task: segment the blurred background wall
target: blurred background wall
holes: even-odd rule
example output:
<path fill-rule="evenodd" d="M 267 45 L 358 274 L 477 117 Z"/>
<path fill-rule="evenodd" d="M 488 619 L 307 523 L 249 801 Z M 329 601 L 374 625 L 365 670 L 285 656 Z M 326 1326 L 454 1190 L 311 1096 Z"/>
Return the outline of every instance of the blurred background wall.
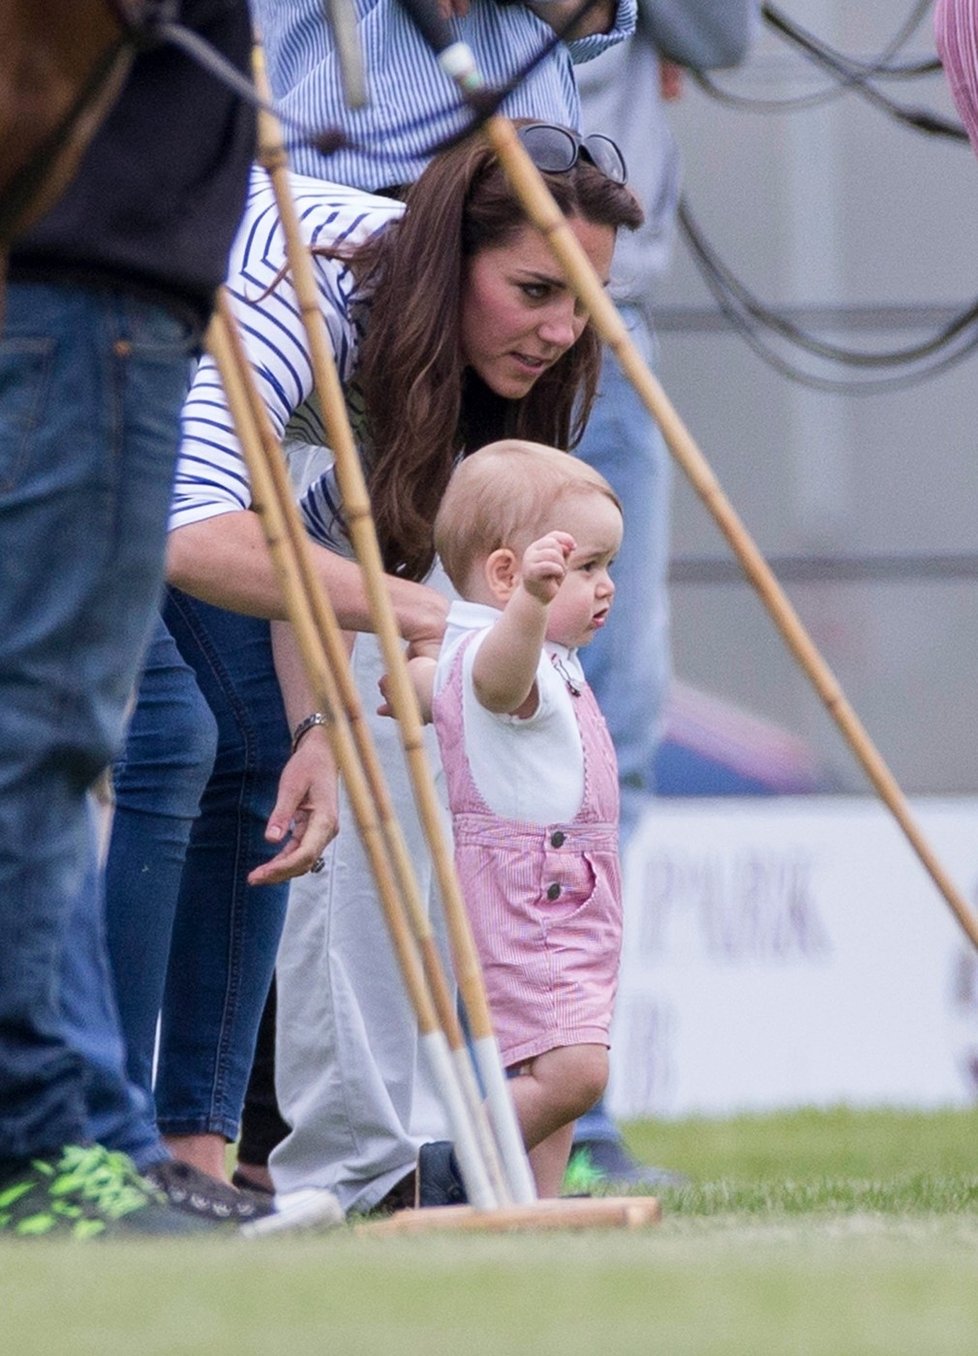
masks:
<path fill-rule="evenodd" d="M 879 393 L 813 389 L 767 366 L 726 319 L 681 239 L 657 302 L 662 382 L 752 534 L 774 565 L 803 620 L 902 785 L 910 793 L 960 793 L 978 789 L 978 354 L 924 380 L 907 380 L 908 367 L 854 369 L 804 354 L 757 332 L 790 365 L 831 386 L 885 377 L 895 385 Z M 723 261 L 762 301 L 826 341 L 862 351 L 901 350 L 930 338 L 978 297 L 978 165 L 966 142 L 922 133 L 839 86 L 766 24 L 745 67 L 714 78 L 727 95 L 762 107 L 730 107 L 689 80 L 672 116 L 685 159 L 685 197 L 700 230 Z M 713 522 L 686 483 L 676 483 L 672 590 L 676 674 L 808 740 L 843 790 L 865 791 L 864 778 L 749 587 L 743 583 Z M 780 10 L 834 48 L 868 61 L 884 51 L 905 24 L 913 27 L 898 59 L 920 62 L 934 56 L 929 6 L 904 0 L 783 0 Z M 925 108 L 956 121 L 942 75 L 877 82 L 877 87 L 903 107 Z"/>

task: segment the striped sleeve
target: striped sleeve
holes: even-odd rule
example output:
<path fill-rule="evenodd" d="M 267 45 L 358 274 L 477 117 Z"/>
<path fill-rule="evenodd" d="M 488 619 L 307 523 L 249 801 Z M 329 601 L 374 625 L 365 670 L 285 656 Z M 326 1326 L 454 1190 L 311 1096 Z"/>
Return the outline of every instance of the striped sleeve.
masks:
<path fill-rule="evenodd" d="M 331 468 L 311 483 L 299 500 L 300 517 L 307 532 L 312 539 L 338 554 L 352 557 L 353 551 L 343 515 L 342 502 L 334 469 Z"/>
<path fill-rule="evenodd" d="M 283 234 L 270 185 L 263 171 L 256 171 L 244 217 L 232 251 L 227 286 L 244 344 L 275 431 L 281 437 L 294 428 L 306 443 L 322 439 L 322 422 L 315 399 L 308 345 L 291 279 L 280 274 L 286 260 Z M 208 354 L 200 362 L 183 408 L 181 445 L 171 509 L 170 530 L 217 515 L 251 507 L 251 494 L 247 471 L 214 362 Z M 293 178 L 293 193 L 305 238 L 310 244 L 337 245 L 358 243 L 384 227 L 402 210 L 401 206 L 345 187 Z M 314 257 L 317 286 L 341 383 L 347 388 L 356 359 L 357 335 L 352 313 L 356 285 L 351 271 L 342 261 Z"/>
<path fill-rule="evenodd" d="M 936 43 L 954 101 L 970 138 L 972 147 L 978 154 L 978 0 L 937 0 L 934 12 L 934 26 Z"/>
<path fill-rule="evenodd" d="M 613 26 L 607 33 L 594 34 L 584 38 L 572 40 L 568 45 L 573 63 L 580 64 L 593 59 L 635 32 L 637 21 L 637 0 L 618 0 Z"/>

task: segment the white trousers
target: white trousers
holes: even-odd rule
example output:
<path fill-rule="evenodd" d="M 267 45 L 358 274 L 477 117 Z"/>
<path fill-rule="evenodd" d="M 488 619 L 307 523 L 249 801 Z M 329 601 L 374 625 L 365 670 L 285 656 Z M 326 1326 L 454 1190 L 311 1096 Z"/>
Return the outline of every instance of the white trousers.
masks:
<path fill-rule="evenodd" d="M 448 1137 L 447 1122 L 418 1043 L 415 1018 L 407 999 L 372 875 L 345 790 L 341 787 L 340 832 L 327 852 L 324 871 L 293 880 L 277 968 L 276 1088 L 282 1114 L 293 1130 L 272 1154 L 270 1165 L 276 1190 L 283 1193 L 310 1187 L 326 1187 L 336 1193 L 344 1210 L 371 1208 L 415 1166 L 419 1144 Z M 352 660 L 353 673 L 425 901 L 435 900 L 430 857 L 415 810 L 396 721 L 375 715 L 384 665 L 375 636 L 363 634 L 356 639 Z M 434 730 L 428 727 L 424 736 L 433 767 L 440 773 Z M 431 909 L 439 938 L 444 936 L 439 902 Z"/>

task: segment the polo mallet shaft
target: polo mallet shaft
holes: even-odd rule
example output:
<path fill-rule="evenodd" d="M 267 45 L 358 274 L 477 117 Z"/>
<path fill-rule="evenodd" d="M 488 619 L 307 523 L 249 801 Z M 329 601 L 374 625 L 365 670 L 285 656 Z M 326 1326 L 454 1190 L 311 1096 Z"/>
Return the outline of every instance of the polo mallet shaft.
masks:
<path fill-rule="evenodd" d="M 352 678 L 341 631 L 311 564 L 305 533 L 296 513 L 285 511 L 285 524 L 296 559 L 296 569 L 326 658 L 331 684 L 328 709 L 343 713 L 351 731 L 356 754 L 364 774 L 378 823 L 387 847 L 402 902 L 408 910 L 435 1010 L 452 1052 L 466 1048 L 455 1004 L 440 960 L 434 932 L 420 898 L 416 877 L 395 812 L 378 754 L 365 719 L 358 690 Z M 278 441 L 263 403 L 251 382 L 249 391 L 268 466 L 279 501 L 292 500 Z M 221 306 L 223 317 L 233 337 L 238 337 L 233 315 L 228 315 L 226 295 Z M 242 351 L 239 360 L 248 361 Z"/>
<path fill-rule="evenodd" d="M 337 659 L 342 672 L 348 667 L 340 628 L 330 605 L 314 574 L 307 541 L 290 489 L 280 449 L 241 342 L 226 295 L 222 292 L 207 343 L 217 364 L 249 472 L 255 505 L 259 511 L 307 672 L 317 700 L 327 715 L 327 730 L 337 765 L 345 780 L 353 811 L 375 879 L 395 954 L 419 1028 L 419 1036 L 448 1115 L 469 1199 L 477 1209 L 493 1209 L 497 1202 L 464 1093 L 428 987 L 388 855 L 387 842 L 337 682 Z M 355 716 L 363 726 L 360 709 Z"/>
<path fill-rule="evenodd" d="M 709 465 L 631 339 L 620 316 L 607 295 L 584 252 L 507 119 L 495 115 L 486 124 L 487 135 L 529 217 L 545 237 L 565 271 L 575 294 L 584 303 L 595 325 L 658 424 L 668 446 L 722 532 L 787 645 L 803 669 L 884 803 L 886 804 L 972 944 L 978 948 L 978 920 L 941 865 L 914 818 L 902 790 L 843 693 L 837 679 L 815 645 L 769 565 L 738 516 Z"/>
<path fill-rule="evenodd" d="M 271 114 L 259 116 L 260 159 L 271 177 L 285 237 L 290 270 L 309 344 L 314 378 L 334 456 L 347 524 L 361 568 L 371 612 L 390 676 L 392 708 L 397 716 L 420 818 L 429 846 L 444 905 L 459 986 L 476 1040 L 494 1039 L 478 961 L 454 871 L 454 863 L 444 841 L 437 798 L 423 744 L 420 718 L 387 588 L 366 488 L 319 300 L 309 251 L 303 239 L 288 181 L 286 159 L 279 127 Z M 500 1144 L 505 1172 L 504 1178 L 452 1003 L 444 1018 L 489 1169 L 502 1196 L 512 1195 L 520 1204 L 535 1197 L 535 1189 L 496 1049 L 498 1071 L 487 1094 L 494 1125 L 504 1114 L 493 1108 L 502 1093 L 515 1134 L 518 1158 L 513 1164 L 513 1135 Z M 410 894 L 412 923 L 419 935 L 431 938 L 425 949 L 432 973 L 441 968 L 428 918 L 416 889 Z M 398 870 L 413 874 L 405 844 L 388 798 L 391 850 Z M 269 94 L 260 49 L 256 49 L 256 80 L 260 93 Z"/>
<path fill-rule="evenodd" d="M 761 553 L 720 486 L 707 461 L 631 339 L 622 320 L 509 120 L 496 113 L 485 121 L 484 130 L 531 222 L 536 226 L 565 270 L 570 286 L 657 423 L 670 450 L 722 532 L 787 645 L 803 669 L 858 760 L 974 947 L 978 948 L 978 920 L 942 866 L 916 822 L 903 793 Z M 454 79 L 464 99 L 475 107 L 486 84 L 471 49 L 457 41 L 432 0 L 400 0 L 430 43 L 442 68 Z"/>

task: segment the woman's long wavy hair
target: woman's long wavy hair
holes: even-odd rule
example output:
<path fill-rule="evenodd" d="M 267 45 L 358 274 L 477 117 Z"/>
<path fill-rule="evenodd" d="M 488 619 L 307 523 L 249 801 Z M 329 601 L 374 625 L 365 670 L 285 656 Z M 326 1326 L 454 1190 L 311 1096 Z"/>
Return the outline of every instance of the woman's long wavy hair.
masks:
<path fill-rule="evenodd" d="M 524 398 L 512 402 L 493 395 L 466 367 L 460 336 L 461 301 L 468 260 L 483 249 L 507 244 L 528 222 L 491 148 L 480 138 L 473 138 L 435 157 L 408 192 L 404 217 L 353 253 L 351 261 L 370 308 L 356 375 L 364 397 L 371 456 L 368 483 L 385 569 L 413 579 L 424 579 L 435 559 L 431 527 L 458 453 L 506 435 L 568 449 L 581 437 L 595 395 L 600 367 L 600 342 L 590 324 L 570 350 L 542 375 Z M 571 171 L 543 176 L 562 213 L 596 225 L 633 229 L 642 223 L 642 210 L 630 190 L 614 183 L 582 157 Z"/>

